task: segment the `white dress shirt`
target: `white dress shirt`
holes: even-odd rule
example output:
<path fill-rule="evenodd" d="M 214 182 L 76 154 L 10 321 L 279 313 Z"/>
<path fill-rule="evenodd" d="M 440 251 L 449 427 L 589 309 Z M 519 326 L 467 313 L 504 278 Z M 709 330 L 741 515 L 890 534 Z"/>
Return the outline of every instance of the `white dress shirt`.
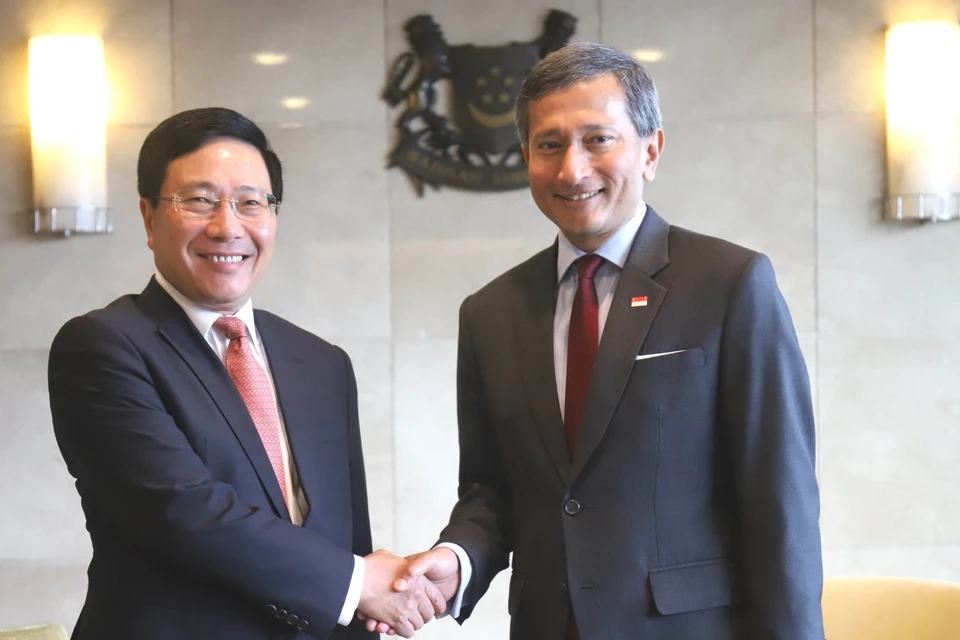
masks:
<path fill-rule="evenodd" d="M 296 468 L 293 464 L 282 413 L 280 409 L 274 382 L 264 349 L 255 325 L 252 301 L 248 300 L 234 315 L 242 320 L 246 326 L 249 340 L 255 357 L 266 373 L 279 414 L 281 451 L 286 487 L 287 505 L 293 524 L 302 525 L 304 519 L 309 512 L 309 506 L 302 488 Z M 224 314 L 201 307 L 188 299 L 176 289 L 157 271 L 155 277 L 158 283 L 179 305 L 221 361 L 225 363 L 225 355 L 229 340 L 213 328 L 214 323 Z M 348 626 L 353 619 L 361 594 L 365 570 L 363 558 L 356 556 L 354 570 L 338 623 L 343 626 Z"/>

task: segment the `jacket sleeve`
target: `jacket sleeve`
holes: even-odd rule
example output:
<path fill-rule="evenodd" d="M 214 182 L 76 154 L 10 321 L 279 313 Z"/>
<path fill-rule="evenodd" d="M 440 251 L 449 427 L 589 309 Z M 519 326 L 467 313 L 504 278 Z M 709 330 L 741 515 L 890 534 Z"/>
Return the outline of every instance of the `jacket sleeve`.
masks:
<path fill-rule="evenodd" d="M 822 640 L 824 636 L 821 616 L 822 566 L 819 525 L 819 496 L 815 470 L 815 427 L 808 374 L 788 309 L 776 283 L 772 266 L 766 257 L 758 253 L 745 267 L 731 298 L 724 324 L 720 356 L 720 391 L 722 416 L 732 459 L 738 502 L 751 638 L 767 640 Z"/>
<path fill-rule="evenodd" d="M 266 616 L 268 605 L 287 610 L 310 623 L 307 633 L 325 639 L 334 630 L 355 564 L 352 554 L 316 533 L 293 524 L 241 501 L 231 485 L 214 480 L 203 462 L 164 405 L 145 361 L 128 337 L 108 323 L 89 315 L 69 321 L 56 336 L 50 351 L 48 378 L 52 416 L 57 442 L 84 502 L 144 550 L 203 580 L 216 583 L 246 598 Z M 362 465 L 354 473 L 355 486 L 362 480 Z M 350 452 L 359 452 L 358 435 Z"/>
<path fill-rule="evenodd" d="M 508 558 L 513 546 L 513 528 L 510 491 L 485 398 L 482 375 L 477 361 L 471 330 L 469 306 L 472 298 L 468 297 L 461 306 L 457 372 L 457 398 L 460 454 L 458 500 L 452 512 L 450 522 L 441 534 L 440 541 L 458 543 L 469 555 L 473 568 L 471 582 L 465 592 L 458 622 L 466 620 L 497 574 L 508 566 Z"/>
<path fill-rule="evenodd" d="M 353 554 L 362 557 L 373 553 L 365 471 L 362 450 L 361 434 L 359 425 L 357 384 L 353 368 L 348 355 L 341 350 L 345 364 L 348 385 L 347 398 L 349 422 L 348 439 L 349 445 L 351 493 L 353 516 Z M 355 617 L 349 627 L 348 637 L 352 640 L 372 640 L 380 636 L 366 630 L 364 622 Z"/>

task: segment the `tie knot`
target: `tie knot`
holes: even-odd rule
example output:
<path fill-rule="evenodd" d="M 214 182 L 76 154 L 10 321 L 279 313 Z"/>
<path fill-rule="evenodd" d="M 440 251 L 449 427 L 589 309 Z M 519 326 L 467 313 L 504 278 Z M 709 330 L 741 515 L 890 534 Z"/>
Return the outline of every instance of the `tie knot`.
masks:
<path fill-rule="evenodd" d="M 238 339 L 246 335 L 246 326 L 242 319 L 233 316 L 222 316 L 213 323 L 214 329 L 231 341 Z"/>
<path fill-rule="evenodd" d="M 592 280 L 605 259 L 601 256 L 596 254 L 587 254 L 577 259 L 574 264 L 578 267 L 578 277 L 579 281 L 588 280 Z"/>

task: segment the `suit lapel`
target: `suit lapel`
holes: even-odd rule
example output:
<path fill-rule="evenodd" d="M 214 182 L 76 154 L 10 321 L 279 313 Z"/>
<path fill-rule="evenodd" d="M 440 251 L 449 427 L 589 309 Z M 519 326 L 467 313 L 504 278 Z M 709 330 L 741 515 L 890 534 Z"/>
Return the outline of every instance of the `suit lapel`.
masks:
<path fill-rule="evenodd" d="M 570 461 L 564 434 L 562 417 L 557 392 L 554 362 L 553 337 L 557 282 L 556 269 L 557 249 L 556 245 L 542 252 L 532 260 L 514 307 L 514 318 L 516 330 L 515 350 L 517 354 L 526 396 L 533 412 L 541 438 L 555 466 L 560 480 L 565 481 L 570 469 Z"/>
<path fill-rule="evenodd" d="M 320 449 L 320 430 L 315 427 L 317 421 L 309 419 L 315 417 L 316 409 L 311 410 L 311 400 L 316 393 L 310 387 L 317 382 L 305 376 L 305 364 L 284 339 L 277 325 L 270 315 L 255 310 L 255 320 L 265 351 L 278 396 L 278 402 L 291 452 L 291 466 L 296 468 L 303 491 L 309 505 L 311 496 L 320 495 L 316 475 L 307 472 L 315 466 L 309 457 L 311 453 Z M 304 527 L 308 523 L 314 511 L 310 508 L 304 515 Z"/>
<path fill-rule="evenodd" d="M 214 401 L 240 443 L 259 478 L 276 511 L 281 517 L 290 518 L 278 483 L 260 437 L 241 396 L 223 364 L 180 307 L 152 277 L 150 282 L 136 303 L 157 325 L 159 334 L 174 349 L 190 368 Z"/>
<path fill-rule="evenodd" d="M 669 225 L 649 207 L 620 276 L 605 324 L 586 401 L 580 436 L 573 462 L 569 482 L 573 483 L 599 445 L 622 394 L 635 362 L 635 358 L 641 347 L 667 294 L 667 290 L 651 278 L 668 264 Z M 646 297 L 646 306 L 632 306 L 632 298 Z"/>

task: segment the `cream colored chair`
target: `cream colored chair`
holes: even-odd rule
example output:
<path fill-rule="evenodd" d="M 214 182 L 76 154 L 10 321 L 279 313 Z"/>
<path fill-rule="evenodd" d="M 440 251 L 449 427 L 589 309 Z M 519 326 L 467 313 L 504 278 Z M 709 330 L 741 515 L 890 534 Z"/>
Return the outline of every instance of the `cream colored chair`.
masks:
<path fill-rule="evenodd" d="M 960 640 L 960 585 L 956 584 L 909 579 L 871 578 L 834 578 L 825 580 L 822 603 L 826 638 L 830 640 Z"/>
<path fill-rule="evenodd" d="M 66 630 L 62 625 L 56 624 L 46 624 L 40 625 L 0 630 L 0 640 L 68 640 L 68 636 Z"/>

